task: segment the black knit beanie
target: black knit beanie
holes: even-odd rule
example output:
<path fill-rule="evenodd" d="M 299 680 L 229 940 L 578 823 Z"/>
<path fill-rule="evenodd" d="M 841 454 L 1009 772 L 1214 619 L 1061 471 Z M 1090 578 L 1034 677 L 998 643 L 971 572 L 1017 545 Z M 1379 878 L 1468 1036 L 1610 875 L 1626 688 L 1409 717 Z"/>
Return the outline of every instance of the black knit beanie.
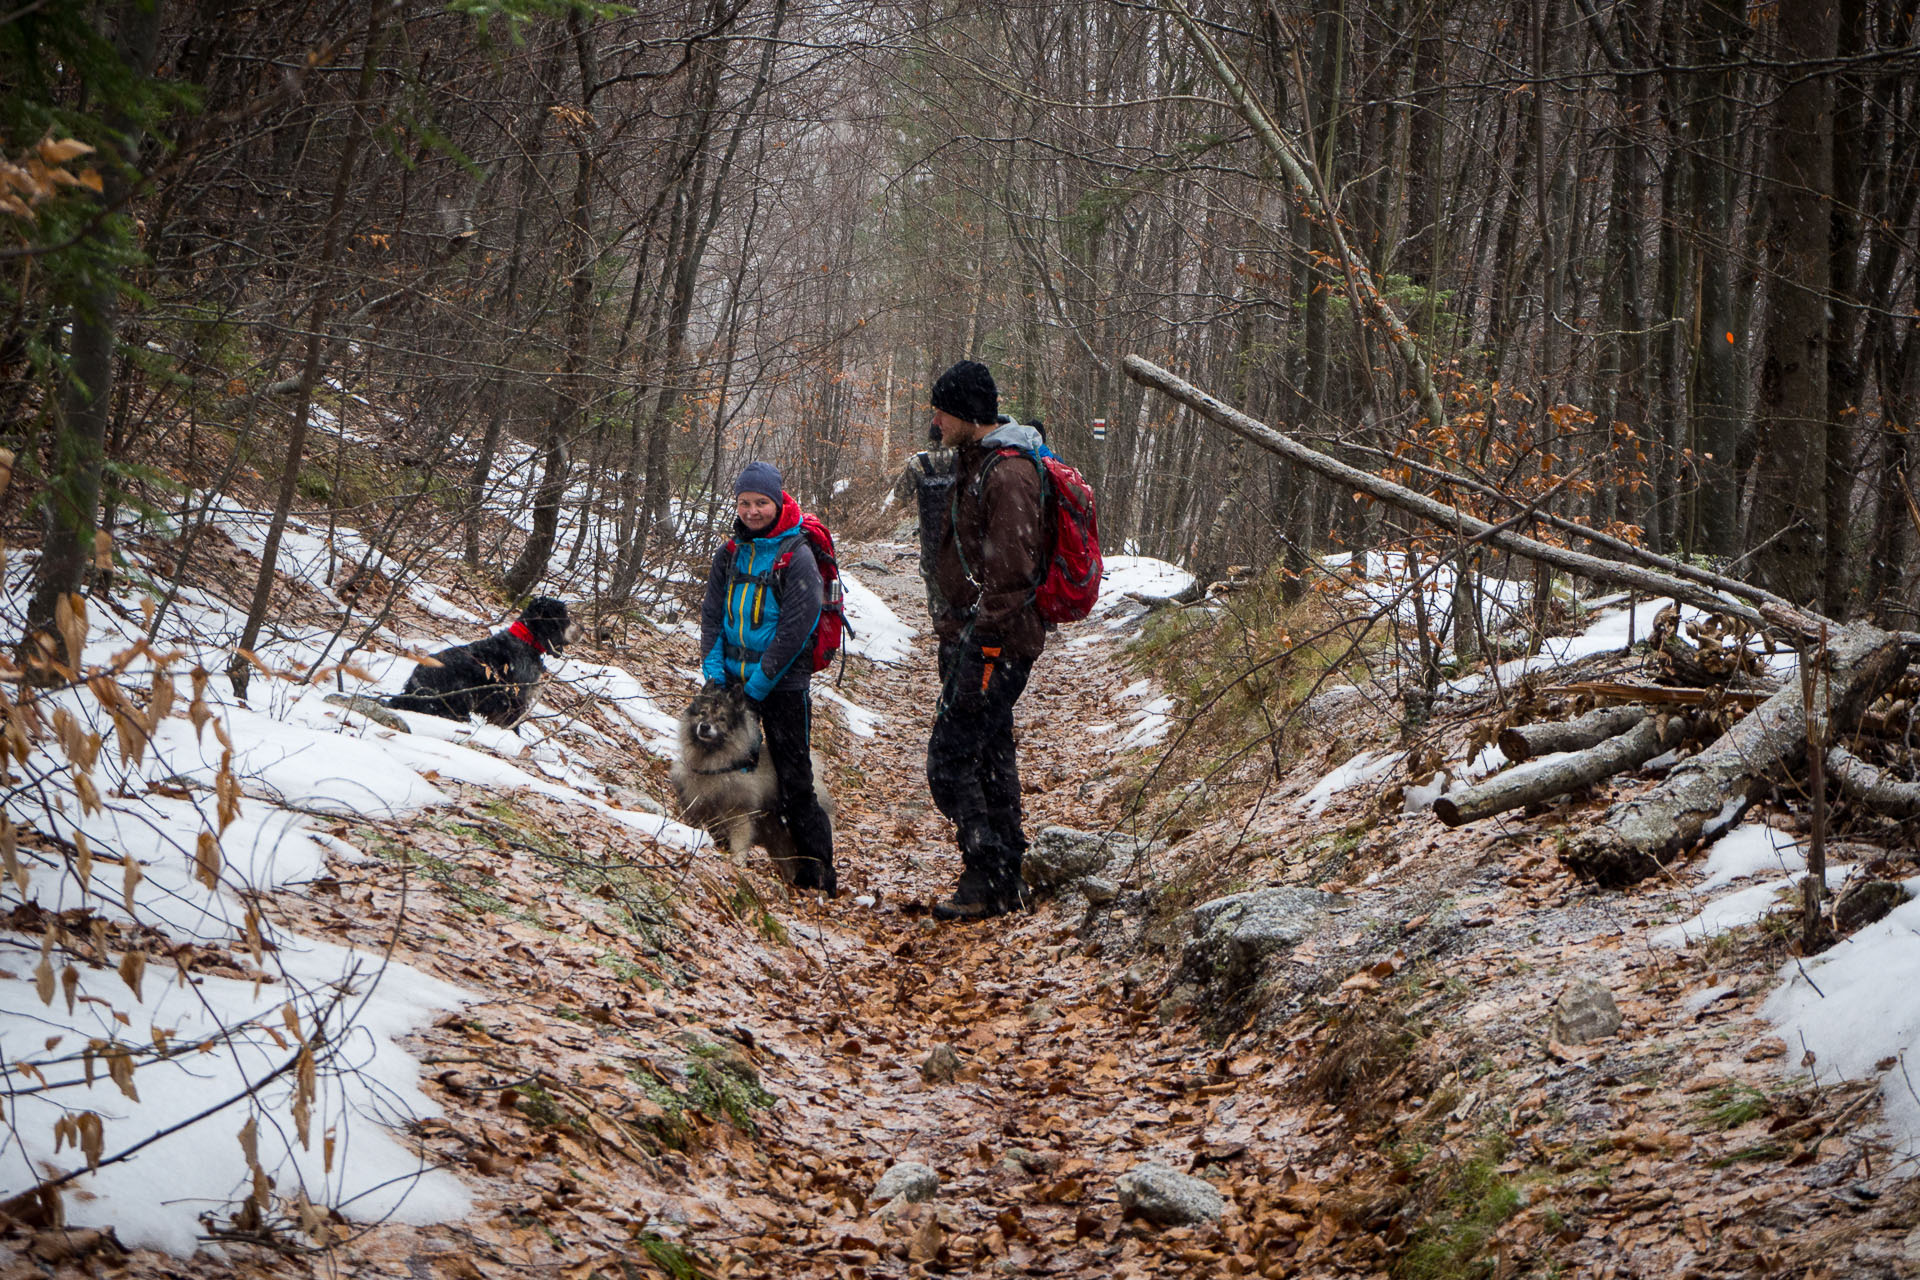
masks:
<path fill-rule="evenodd" d="M 953 365 L 940 375 L 934 384 L 930 399 L 934 408 L 973 424 L 992 424 L 998 419 L 998 399 L 996 386 L 989 370 L 981 363 L 963 360 Z"/>

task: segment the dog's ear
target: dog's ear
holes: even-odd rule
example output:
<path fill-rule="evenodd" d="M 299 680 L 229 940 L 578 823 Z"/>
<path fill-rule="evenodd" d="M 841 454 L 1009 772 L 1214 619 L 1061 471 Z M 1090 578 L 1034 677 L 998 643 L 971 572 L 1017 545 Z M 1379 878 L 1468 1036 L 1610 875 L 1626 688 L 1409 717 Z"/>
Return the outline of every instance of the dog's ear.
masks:
<path fill-rule="evenodd" d="M 724 690 L 726 682 L 716 679 L 707 679 L 700 690 L 702 694 L 711 695 Z"/>

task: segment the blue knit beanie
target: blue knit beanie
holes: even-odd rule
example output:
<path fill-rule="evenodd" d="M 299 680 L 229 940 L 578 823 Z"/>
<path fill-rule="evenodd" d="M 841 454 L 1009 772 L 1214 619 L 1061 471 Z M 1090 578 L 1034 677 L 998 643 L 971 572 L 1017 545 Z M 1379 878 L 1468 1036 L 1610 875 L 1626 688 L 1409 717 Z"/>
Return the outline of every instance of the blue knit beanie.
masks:
<path fill-rule="evenodd" d="M 734 488 L 736 497 L 744 493 L 758 493 L 779 501 L 784 491 L 782 477 L 778 469 L 768 462 L 755 460 L 746 465 L 736 481 Z"/>

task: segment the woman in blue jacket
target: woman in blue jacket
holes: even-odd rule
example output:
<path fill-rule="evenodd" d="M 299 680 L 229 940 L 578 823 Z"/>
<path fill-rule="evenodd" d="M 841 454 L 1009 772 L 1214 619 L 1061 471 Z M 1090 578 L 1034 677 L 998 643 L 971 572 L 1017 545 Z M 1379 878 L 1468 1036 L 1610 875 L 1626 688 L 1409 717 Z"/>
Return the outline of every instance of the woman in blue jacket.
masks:
<path fill-rule="evenodd" d="M 750 462 L 735 483 L 737 517 L 732 538 L 715 550 L 702 613 L 703 673 L 707 679 L 742 685 L 749 703 L 761 718 L 764 745 L 772 759 L 778 780 L 779 813 L 800 854 L 795 887 L 823 890 L 830 897 L 837 893 L 830 820 L 818 801 L 810 759 L 812 636 L 821 611 L 824 580 L 801 526 L 801 509 L 784 490 L 780 472 L 768 462 Z"/>

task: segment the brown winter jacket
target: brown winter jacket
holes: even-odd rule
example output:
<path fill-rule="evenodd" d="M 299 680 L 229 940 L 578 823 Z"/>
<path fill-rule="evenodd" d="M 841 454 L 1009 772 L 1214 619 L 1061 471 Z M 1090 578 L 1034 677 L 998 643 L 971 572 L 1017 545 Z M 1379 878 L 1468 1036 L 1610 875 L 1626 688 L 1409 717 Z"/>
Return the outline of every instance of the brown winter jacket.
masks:
<path fill-rule="evenodd" d="M 971 619 L 973 641 L 1001 644 L 1010 656 L 1036 659 L 1045 646 L 1045 629 L 1032 598 L 1047 553 L 1043 489 L 1037 467 L 1025 456 L 995 456 L 998 447 L 1013 444 L 1030 449 L 1040 441 L 1031 428 L 1006 423 L 976 445 L 962 445 L 958 451 L 958 474 L 948 522 L 935 559 L 936 580 L 949 609 L 934 622 L 942 639 L 961 637 Z"/>

